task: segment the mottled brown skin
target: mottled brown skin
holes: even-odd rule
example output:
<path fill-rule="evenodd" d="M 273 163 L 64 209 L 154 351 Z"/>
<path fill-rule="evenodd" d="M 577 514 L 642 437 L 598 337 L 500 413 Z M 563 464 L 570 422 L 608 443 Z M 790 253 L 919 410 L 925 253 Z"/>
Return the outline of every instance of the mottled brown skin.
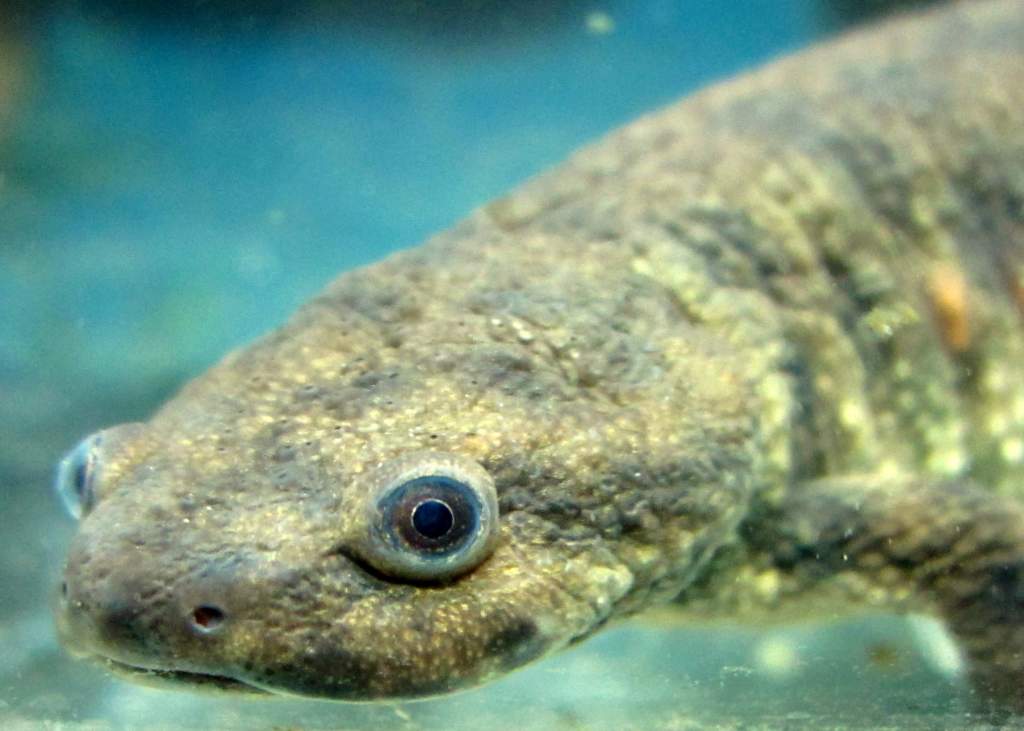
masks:
<path fill-rule="evenodd" d="M 475 685 L 588 636 L 607 622 L 669 600 L 690 617 L 756 618 L 794 606 L 804 615 L 842 603 L 932 612 L 945 620 L 964 649 L 980 701 L 996 709 L 1024 711 L 1024 334 L 1020 292 L 1024 283 L 1024 4 L 1004 1 L 968 4 L 859 33 L 705 92 L 627 127 L 419 248 L 340 277 L 281 329 L 237 353 L 189 385 L 146 424 L 117 428 L 106 436 L 95 502 L 69 552 L 60 626 L 71 649 L 108 659 L 114 669 L 153 668 L 160 677 L 237 689 L 250 688 L 351 700 L 431 695 Z M 461 578 L 438 584 L 401 582 L 368 569 L 351 551 L 356 511 L 382 463 L 424 449 L 479 461 L 497 483 L 501 537 L 493 555 Z M 196 633 L 187 620 L 205 602 L 224 608 L 227 618 L 216 633 Z"/>

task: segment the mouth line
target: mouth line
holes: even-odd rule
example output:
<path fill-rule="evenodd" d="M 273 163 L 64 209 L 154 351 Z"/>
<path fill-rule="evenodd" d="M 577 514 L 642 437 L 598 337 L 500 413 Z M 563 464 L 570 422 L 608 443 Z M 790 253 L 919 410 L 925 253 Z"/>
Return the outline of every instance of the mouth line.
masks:
<path fill-rule="evenodd" d="M 271 696 L 271 692 L 232 677 L 187 671 L 149 668 L 135 666 L 108 658 L 99 658 L 109 671 L 118 676 L 140 684 L 156 687 L 162 687 L 187 685 L 198 690 L 217 693 L 244 694 L 263 696 Z"/>

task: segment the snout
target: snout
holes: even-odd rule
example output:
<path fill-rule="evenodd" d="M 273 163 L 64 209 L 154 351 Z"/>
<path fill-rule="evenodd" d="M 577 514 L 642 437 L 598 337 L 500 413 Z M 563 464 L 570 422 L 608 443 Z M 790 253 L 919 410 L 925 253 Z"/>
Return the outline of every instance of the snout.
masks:
<path fill-rule="evenodd" d="M 119 539 L 98 540 L 87 532 L 80 534 L 71 549 L 59 589 L 56 610 L 57 627 L 63 645 L 73 654 L 100 660 L 125 670 L 194 673 L 230 678 L 234 674 L 225 652 L 226 642 L 246 610 L 229 589 L 231 568 L 210 564 L 179 572 L 174 567 L 187 559 L 169 552 L 160 552 Z"/>
<path fill-rule="evenodd" d="M 260 550 L 203 536 L 201 540 L 182 537 L 174 545 L 141 540 L 139 535 L 109 531 L 112 522 L 90 524 L 88 518 L 69 552 L 57 609 L 61 638 L 71 652 L 102 661 L 111 670 L 141 682 L 168 681 L 209 688 L 278 693 L 354 701 L 420 697 L 446 693 L 487 682 L 558 647 L 563 633 L 546 632 L 565 614 L 566 595 L 549 582 L 528 595 L 507 586 L 508 569 L 492 562 L 454 586 L 424 586 L 387 582 L 337 552 L 290 556 L 283 550 Z"/>

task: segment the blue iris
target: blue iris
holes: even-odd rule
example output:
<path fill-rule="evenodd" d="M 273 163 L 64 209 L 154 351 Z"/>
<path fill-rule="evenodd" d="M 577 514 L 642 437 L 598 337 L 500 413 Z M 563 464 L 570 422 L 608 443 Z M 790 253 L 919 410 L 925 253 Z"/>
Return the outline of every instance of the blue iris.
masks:
<path fill-rule="evenodd" d="M 471 543 L 479 527 L 481 507 L 479 496 L 471 486 L 459 480 L 443 475 L 434 474 L 420 476 L 398 484 L 380 503 L 381 513 L 386 516 L 388 533 L 401 545 L 418 553 L 423 557 L 430 556 L 435 557 L 448 556 L 463 550 Z"/>

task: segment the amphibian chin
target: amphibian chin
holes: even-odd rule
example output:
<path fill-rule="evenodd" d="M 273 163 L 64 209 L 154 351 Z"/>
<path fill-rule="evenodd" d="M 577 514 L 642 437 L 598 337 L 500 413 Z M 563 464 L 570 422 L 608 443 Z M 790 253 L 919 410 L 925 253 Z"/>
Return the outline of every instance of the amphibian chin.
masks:
<path fill-rule="evenodd" d="M 754 618 L 869 606 L 937 614 L 960 643 L 979 699 L 999 709 L 1024 710 L 1024 73 L 1024 3 L 968 3 L 854 34 L 706 91 L 626 127 L 424 245 L 339 278 L 283 326 L 195 379 L 145 423 L 117 426 L 88 437 L 62 462 L 57 484 L 82 522 L 68 554 L 57 624 L 68 648 L 129 676 L 228 689 L 357 700 L 429 696 L 486 682 L 660 602 L 691 618 Z"/>

